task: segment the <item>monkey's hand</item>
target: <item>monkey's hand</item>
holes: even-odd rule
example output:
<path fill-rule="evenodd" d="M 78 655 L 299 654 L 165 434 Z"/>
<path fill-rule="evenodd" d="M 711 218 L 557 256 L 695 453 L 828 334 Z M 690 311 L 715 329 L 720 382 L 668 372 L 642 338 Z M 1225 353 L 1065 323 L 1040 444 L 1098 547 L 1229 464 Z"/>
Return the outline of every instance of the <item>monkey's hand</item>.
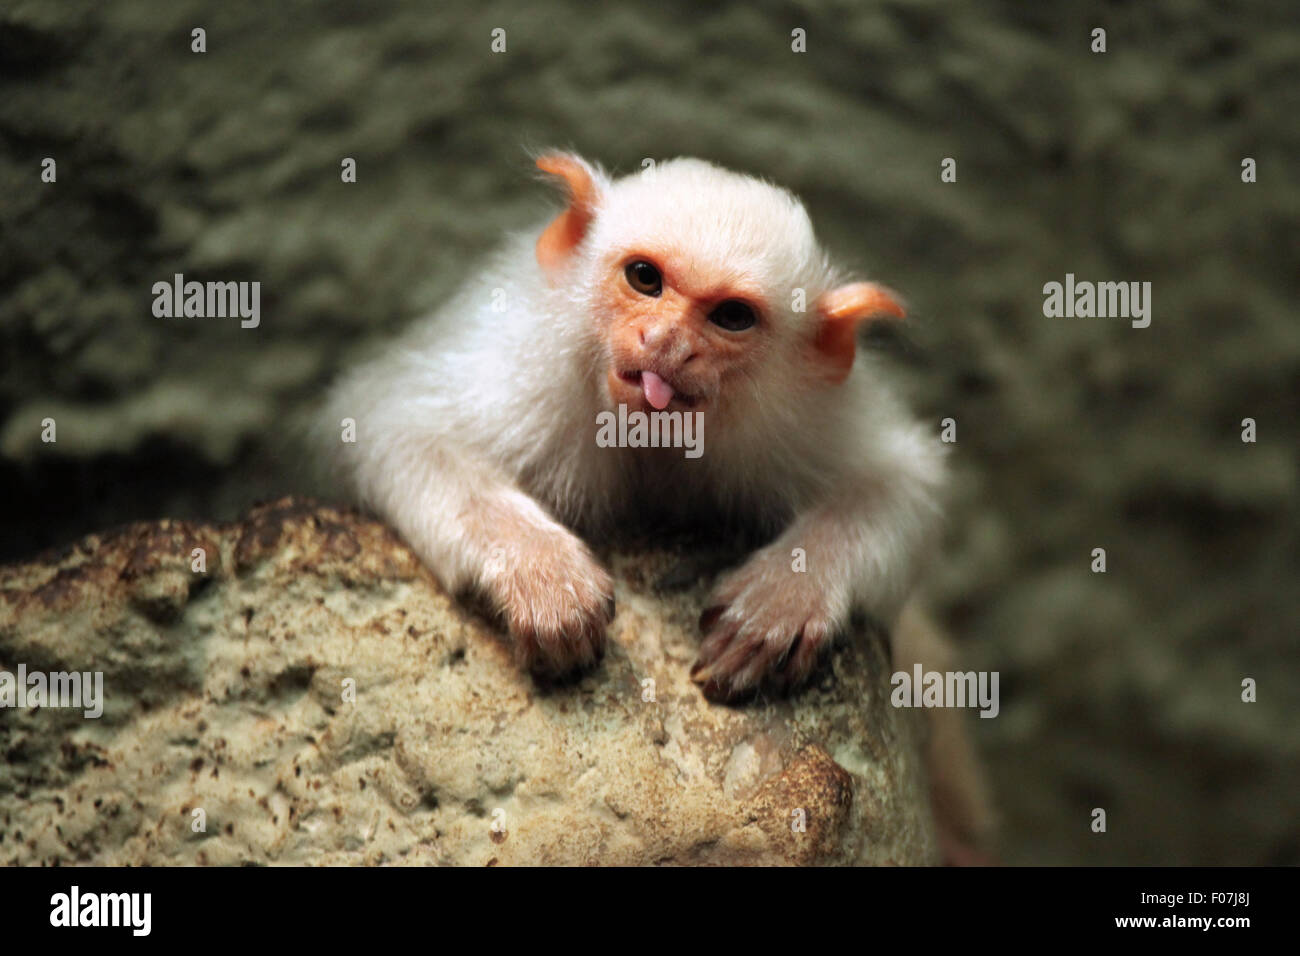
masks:
<path fill-rule="evenodd" d="M 746 696 L 764 687 L 780 694 L 805 682 L 834 636 L 847 621 L 848 601 L 828 593 L 823 582 L 807 572 L 793 570 L 790 550 L 770 547 L 758 551 L 748 562 L 719 582 L 699 623 L 706 634 L 690 676 L 710 699 L 729 702 Z"/>
<path fill-rule="evenodd" d="M 593 666 L 603 654 L 606 627 L 614 613 L 612 580 L 578 538 L 557 526 L 543 534 L 533 528 L 530 533 L 492 547 L 484 574 L 485 589 L 507 619 L 520 665 L 544 676 L 561 676 Z"/>
<path fill-rule="evenodd" d="M 848 481 L 841 490 L 801 515 L 777 540 L 753 554 L 748 562 L 720 581 L 700 622 L 706 635 L 691 676 L 711 699 L 734 700 L 765 685 L 780 693 L 806 680 L 837 632 L 846 629 L 852 608 L 859 607 L 890 627 L 912 585 L 918 561 L 938 519 L 926 473 L 919 469 L 914 475 Z M 923 454 L 909 458 L 924 465 Z"/>

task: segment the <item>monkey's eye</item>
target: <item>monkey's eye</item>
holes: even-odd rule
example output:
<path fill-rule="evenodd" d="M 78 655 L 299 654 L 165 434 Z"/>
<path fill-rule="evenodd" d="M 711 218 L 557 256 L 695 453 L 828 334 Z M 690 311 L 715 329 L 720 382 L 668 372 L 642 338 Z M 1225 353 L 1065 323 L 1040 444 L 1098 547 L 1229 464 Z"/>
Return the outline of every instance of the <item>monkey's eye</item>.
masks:
<path fill-rule="evenodd" d="M 747 304 L 738 300 L 728 300 L 721 303 L 708 314 L 708 320 L 726 330 L 735 332 L 747 330 L 757 323 L 757 316 L 752 308 Z"/>
<path fill-rule="evenodd" d="M 625 269 L 625 276 L 630 286 L 637 291 L 648 296 L 659 296 L 662 291 L 662 278 L 658 269 L 648 261 L 639 260 L 629 264 Z"/>

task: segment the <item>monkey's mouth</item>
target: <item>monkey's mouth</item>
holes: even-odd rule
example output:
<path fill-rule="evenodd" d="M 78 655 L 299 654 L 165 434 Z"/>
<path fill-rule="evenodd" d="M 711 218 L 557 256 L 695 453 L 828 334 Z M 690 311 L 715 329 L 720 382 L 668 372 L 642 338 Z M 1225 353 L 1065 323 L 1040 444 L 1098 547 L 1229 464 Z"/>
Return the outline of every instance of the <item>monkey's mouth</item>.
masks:
<path fill-rule="evenodd" d="M 641 390 L 646 402 L 657 410 L 663 410 L 675 401 L 688 408 L 694 407 L 699 402 L 699 398 L 680 391 L 656 373 L 649 370 L 619 371 L 618 377 L 626 383 Z"/>

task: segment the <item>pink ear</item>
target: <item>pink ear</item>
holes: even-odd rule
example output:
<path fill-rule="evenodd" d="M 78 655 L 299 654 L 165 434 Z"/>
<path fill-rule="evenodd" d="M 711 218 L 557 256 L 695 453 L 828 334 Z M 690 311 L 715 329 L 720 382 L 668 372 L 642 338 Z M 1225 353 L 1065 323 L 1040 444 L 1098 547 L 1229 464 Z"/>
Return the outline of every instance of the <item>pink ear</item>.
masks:
<path fill-rule="evenodd" d="M 856 335 L 858 325 L 865 320 L 887 316 L 902 320 L 905 312 L 896 295 L 885 287 L 869 282 L 857 282 L 845 285 L 825 293 L 817 300 L 818 322 L 815 343 L 818 354 L 825 360 L 830 379 L 837 383 L 843 381 L 851 370 L 856 350 Z"/>
<path fill-rule="evenodd" d="M 549 153 L 538 158 L 536 164 L 539 169 L 562 180 L 568 194 L 569 205 L 543 232 L 536 245 L 536 256 L 543 269 L 553 272 L 561 268 L 582 239 L 593 217 L 599 198 L 599 192 L 590 167 L 576 155 L 565 153 Z"/>

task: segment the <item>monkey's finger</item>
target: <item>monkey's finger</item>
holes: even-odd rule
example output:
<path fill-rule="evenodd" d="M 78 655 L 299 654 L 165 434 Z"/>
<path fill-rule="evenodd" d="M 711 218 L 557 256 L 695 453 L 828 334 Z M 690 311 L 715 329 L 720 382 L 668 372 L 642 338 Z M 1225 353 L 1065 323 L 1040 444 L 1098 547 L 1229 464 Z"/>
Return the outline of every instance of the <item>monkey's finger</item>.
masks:
<path fill-rule="evenodd" d="M 547 677 L 558 677 L 589 669 L 599 662 L 603 656 L 605 631 L 604 625 L 596 622 L 586 622 L 566 631 L 537 631 L 531 628 L 521 629 L 515 634 L 516 644 L 523 663 L 536 675 Z"/>
<path fill-rule="evenodd" d="M 701 685 L 701 693 L 709 700 L 716 703 L 735 704 L 743 702 L 754 695 L 756 688 L 737 688 L 729 679 L 717 679 Z"/>
<path fill-rule="evenodd" d="M 698 683 L 707 683 L 713 681 L 726 682 L 730 685 L 733 694 L 740 694 L 754 687 L 765 671 L 770 659 L 769 653 L 765 653 L 765 642 L 755 634 L 736 633 L 729 634 L 724 647 L 691 677 Z"/>
<path fill-rule="evenodd" d="M 511 628 L 511 636 L 513 640 L 514 654 L 517 666 L 521 669 L 534 672 L 541 664 L 541 655 L 539 647 L 534 634 L 526 630 Z"/>
<path fill-rule="evenodd" d="M 699 648 L 697 666 L 711 664 L 728 648 L 738 629 L 738 625 L 725 619 L 714 619 L 714 625 L 707 633 Z"/>
<path fill-rule="evenodd" d="M 805 682 L 814 670 L 824 654 L 830 638 L 830 629 L 820 622 L 809 622 L 804 626 L 796 643 L 784 664 L 782 670 L 792 688 Z"/>
<path fill-rule="evenodd" d="M 738 685 L 746 687 L 755 687 L 781 675 L 785 666 L 800 642 L 801 632 L 791 636 L 769 632 L 757 646 L 751 658 L 737 672 L 733 680 Z M 781 690 L 783 681 L 777 681 L 775 689 Z"/>
<path fill-rule="evenodd" d="M 592 667 L 602 659 L 605 645 L 605 627 L 602 621 L 589 621 L 568 639 L 576 666 L 585 669 Z"/>
<path fill-rule="evenodd" d="M 727 604 L 714 604 L 703 611 L 699 620 L 699 627 L 701 631 L 706 633 L 713 630 L 720 616 L 724 613 L 727 608 Z"/>
<path fill-rule="evenodd" d="M 597 663 L 601 655 L 600 645 L 591 634 L 584 630 L 571 635 L 566 635 L 562 640 L 562 646 L 554 652 L 553 659 L 556 667 L 567 672 L 588 670 Z"/>
<path fill-rule="evenodd" d="M 703 686 L 714 680 L 721 672 L 715 660 L 701 655 L 692 666 L 690 673 L 691 680 L 697 684 Z"/>
<path fill-rule="evenodd" d="M 736 683 L 731 673 L 721 670 L 715 665 L 702 665 L 698 663 L 693 670 L 692 678 L 699 685 L 704 696 L 711 701 L 722 703 L 735 703 L 752 693 L 755 688 Z"/>

